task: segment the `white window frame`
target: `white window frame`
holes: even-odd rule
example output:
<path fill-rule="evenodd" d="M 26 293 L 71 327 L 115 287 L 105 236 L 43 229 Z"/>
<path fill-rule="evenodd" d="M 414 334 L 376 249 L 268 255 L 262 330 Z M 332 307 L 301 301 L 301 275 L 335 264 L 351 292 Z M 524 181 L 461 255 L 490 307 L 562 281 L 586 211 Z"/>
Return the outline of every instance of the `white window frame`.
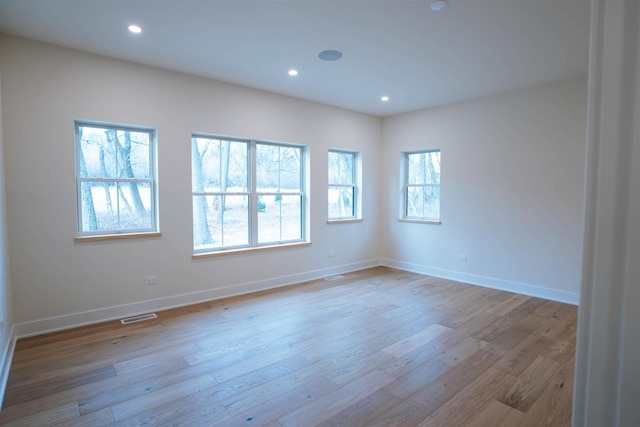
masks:
<path fill-rule="evenodd" d="M 99 237 L 113 238 L 122 237 L 129 237 L 137 235 L 159 235 L 158 220 L 158 206 L 157 161 L 156 151 L 157 143 L 157 132 L 155 128 L 141 126 L 82 120 L 74 121 L 75 131 L 76 200 L 77 210 L 77 240 L 81 241 Z M 80 127 L 88 127 L 149 134 L 149 178 L 81 177 L 80 154 L 81 150 Z M 82 231 L 83 218 L 82 213 L 82 192 L 81 187 L 82 182 L 96 182 L 113 183 L 117 185 L 125 183 L 137 183 L 148 184 L 150 189 L 150 208 L 151 226 L 146 228 L 130 229 L 119 229 L 88 231 Z M 115 203 L 119 205 L 118 198 Z"/>
<path fill-rule="evenodd" d="M 346 154 L 352 156 L 352 166 L 353 168 L 352 173 L 353 181 L 348 184 L 331 183 L 328 176 L 328 189 L 337 187 L 340 188 L 352 188 L 353 193 L 352 210 L 352 215 L 343 217 L 330 217 L 328 211 L 328 204 L 327 207 L 327 223 L 333 223 L 359 221 L 362 219 L 361 213 L 362 209 L 361 200 L 361 152 L 356 151 L 329 148 L 328 153 Z M 330 163 L 327 160 L 327 171 Z"/>
<path fill-rule="evenodd" d="M 403 182 L 402 195 L 401 199 L 402 201 L 400 221 L 411 222 L 416 222 L 430 224 L 441 224 L 441 212 L 438 218 L 433 218 L 421 216 L 408 216 L 408 196 L 410 188 L 429 187 L 436 187 L 441 188 L 441 182 L 438 184 L 429 184 L 425 183 L 417 184 L 409 184 L 409 156 L 419 154 L 433 153 L 436 152 L 441 153 L 441 149 L 437 148 L 432 149 L 420 150 L 404 152 L 402 154 L 402 177 Z M 439 209 L 439 213 L 441 206 L 441 198 L 438 199 Z"/>
<path fill-rule="evenodd" d="M 196 192 L 192 191 L 192 199 L 197 196 L 245 195 L 249 197 L 248 229 L 249 233 L 248 239 L 249 243 L 245 245 L 224 246 L 217 248 L 196 248 L 192 239 L 193 257 L 224 254 L 267 248 L 293 245 L 308 242 L 306 233 L 307 213 L 306 181 L 307 146 L 299 144 L 257 140 L 202 133 L 193 133 L 191 138 L 203 138 L 215 140 L 238 142 L 247 144 L 248 155 L 247 160 L 247 192 Z M 258 145 L 266 145 L 295 148 L 300 150 L 300 192 L 257 192 L 257 160 L 256 151 Z M 282 240 L 274 242 L 258 243 L 258 202 L 260 196 L 300 196 L 300 239 Z M 192 209 L 192 228 L 194 225 L 194 213 Z"/>

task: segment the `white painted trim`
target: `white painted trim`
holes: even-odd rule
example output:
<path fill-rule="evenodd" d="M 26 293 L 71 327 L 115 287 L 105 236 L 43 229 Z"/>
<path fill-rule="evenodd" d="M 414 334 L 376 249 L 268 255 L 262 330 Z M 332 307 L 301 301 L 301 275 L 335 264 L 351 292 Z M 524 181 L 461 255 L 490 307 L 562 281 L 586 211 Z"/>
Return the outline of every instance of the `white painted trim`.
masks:
<path fill-rule="evenodd" d="M 17 339 L 15 332 L 15 326 L 11 328 L 10 338 L 7 347 L 3 350 L 1 367 L 0 378 L 0 409 L 2 406 L 5 394 L 14 352 Z"/>
<path fill-rule="evenodd" d="M 14 325 L 16 338 L 22 338 L 107 321 L 128 317 L 150 312 L 158 311 L 235 296 L 286 286 L 338 274 L 343 274 L 381 265 L 378 259 L 372 259 L 353 263 L 285 276 L 276 277 L 258 281 L 201 291 L 182 294 L 150 300 L 53 317 L 35 320 Z"/>
<path fill-rule="evenodd" d="M 572 421 L 574 427 L 616 427 L 637 426 L 640 419 L 640 372 L 638 365 L 640 350 L 638 335 L 640 292 L 640 170 L 640 63 L 640 0 L 611 1 L 607 0 L 592 0 L 587 131 L 587 155 L 585 217 L 582 294 L 578 325 Z"/>
<path fill-rule="evenodd" d="M 381 265 L 403 270 L 456 281 L 469 284 L 521 294 L 570 304 L 574 305 L 578 305 L 579 299 L 579 294 L 533 285 L 509 281 L 483 276 L 438 268 L 417 264 L 387 259 L 381 259 Z"/>

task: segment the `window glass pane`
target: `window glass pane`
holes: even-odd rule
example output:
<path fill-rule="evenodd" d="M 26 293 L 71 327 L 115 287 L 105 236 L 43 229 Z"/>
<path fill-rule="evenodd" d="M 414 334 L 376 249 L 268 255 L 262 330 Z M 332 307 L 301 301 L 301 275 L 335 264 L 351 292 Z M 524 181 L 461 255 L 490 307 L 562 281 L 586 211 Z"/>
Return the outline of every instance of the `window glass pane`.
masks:
<path fill-rule="evenodd" d="M 348 218 L 354 216 L 354 187 L 342 187 L 330 186 L 328 194 L 328 207 L 329 209 L 328 214 L 329 218 Z"/>
<path fill-rule="evenodd" d="M 193 196 L 193 227 L 194 249 L 214 248 L 222 246 L 221 228 L 216 229 L 216 234 L 212 234 L 213 229 L 212 225 L 214 212 L 214 196 Z"/>
<path fill-rule="evenodd" d="M 354 173 L 354 153 L 333 152 L 329 152 L 329 171 L 328 169 L 329 177 L 329 184 L 340 184 L 351 185 L 355 182 Z"/>
<path fill-rule="evenodd" d="M 435 220 L 439 219 L 440 213 L 440 186 L 433 185 L 426 185 L 428 186 L 408 187 L 407 192 L 407 217 L 416 217 Z"/>
<path fill-rule="evenodd" d="M 116 132 L 118 147 L 118 164 L 120 168 L 120 177 L 129 178 L 148 179 L 150 176 L 150 142 L 149 133 L 145 132 L 138 132 L 125 130 Z"/>
<path fill-rule="evenodd" d="M 256 183 L 258 192 L 301 192 L 301 181 L 300 177 L 301 171 L 301 149 L 297 147 L 280 146 L 267 144 L 256 144 Z"/>
<path fill-rule="evenodd" d="M 152 227 L 151 194 L 149 183 L 122 183 L 92 182 L 81 182 L 81 217 L 80 232 L 117 230 L 121 231 L 146 229 Z"/>
<path fill-rule="evenodd" d="M 80 232 L 87 232 L 118 229 L 118 210 L 116 185 L 113 183 L 89 182 L 81 182 L 81 217 Z"/>
<path fill-rule="evenodd" d="M 296 195 L 263 195 L 258 197 L 258 243 L 268 243 L 295 240 L 299 240 L 302 236 L 301 231 L 302 227 L 301 216 L 301 200 L 302 196 Z"/>
<path fill-rule="evenodd" d="M 150 207 L 151 201 L 150 183 L 140 183 L 132 182 L 130 183 L 120 183 L 116 186 L 118 193 L 118 199 L 120 226 L 115 228 L 126 230 L 143 229 L 152 227 L 152 220 Z"/>
<path fill-rule="evenodd" d="M 192 187 L 194 192 L 247 192 L 247 144 L 242 142 L 228 141 L 204 138 L 192 138 Z"/>
<path fill-rule="evenodd" d="M 407 154 L 408 184 L 440 184 L 440 151 L 433 151 L 435 152 L 415 153 Z"/>
<path fill-rule="evenodd" d="M 249 244 L 249 229 L 248 196 L 194 196 L 193 200 L 194 222 L 194 246 L 195 250 L 209 249 L 245 245 Z"/>
<path fill-rule="evenodd" d="M 105 178 L 116 177 L 117 173 L 116 152 L 115 148 L 107 142 L 106 129 L 93 127 L 80 126 L 78 127 L 80 142 L 80 148 L 78 152 L 79 160 L 79 176 L 83 177 L 100 178 Z"/>
<path fill-rule="evenodd" d="M 221 195 L 216 218 L 217 223 L 221 223 L 223 230 L 223 242 L 224 246 L 230 246 L 247 245 L 249 242 L 249 209 L 248 196 L 242 195 L 234 196 L 222 196 Z"/>

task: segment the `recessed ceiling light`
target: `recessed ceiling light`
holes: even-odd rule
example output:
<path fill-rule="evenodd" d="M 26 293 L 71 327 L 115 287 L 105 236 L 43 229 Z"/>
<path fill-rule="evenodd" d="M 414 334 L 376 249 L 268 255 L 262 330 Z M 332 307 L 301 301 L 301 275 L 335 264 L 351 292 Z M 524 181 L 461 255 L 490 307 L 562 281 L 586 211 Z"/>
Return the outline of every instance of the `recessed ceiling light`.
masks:
<path fill-rule="evenodd" d="M 433 0 L 430 6 L 431 10 L 436 11 L 441 11 L 446 8 L 448 4 L 448 0 Z"/>
<path fill-rule="evenodd" d="M 288 72 L 289 75 L 292 76 L 296 76 L 298 75 L 298 71 L 295 69 L 290 69 Z"/>
<path fill-rule="evenodd" d="M 389 101 L 389 97 L 387 96 L 382 96 L 381 99 L 381 101 L 385 102 Z"/>
<path fill-rule="evenodd" d="M 133 33 L 138 34 L 142 32 L 142 28 L 136 25 L 130 25 L 128 28 L 129 31 Z"/>
<path fill-rule="evenodd" d="M 342 52 L 335 50 L 327 50 L 320 52 L 318 56 L 321 60 L 328 61 L 335 61 L 341 59 L 343 55 Z"/>

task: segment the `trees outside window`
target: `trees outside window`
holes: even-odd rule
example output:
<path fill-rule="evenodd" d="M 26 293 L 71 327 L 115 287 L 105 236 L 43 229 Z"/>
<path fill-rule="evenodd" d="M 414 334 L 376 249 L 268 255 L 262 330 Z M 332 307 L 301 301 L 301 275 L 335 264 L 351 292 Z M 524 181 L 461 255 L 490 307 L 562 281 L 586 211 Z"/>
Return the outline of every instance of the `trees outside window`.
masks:
<path fill-rule="evenodd" d="M 419 152 L 405 153 L 405 163 L 404 210 L 403 218 L 440 222 L 440 164 L 441 154 L 440 150 L 428 150 Z"/>
<path fill-rule="evenodd" d="M 191 142 L 192 168 L 193 220 L 194 252 L 201 253 L 229 249 L 303 241 L 303 147 L 283 144 L 267 143 L 194 134 Z"/>
<path fill-rule="evenodd" d="M 84 236 L 157 231 L 156 202 L 155 146 L 155 133 L 153 129 L 105 124 L 76 122 L 76 168 L 78 219 L 78 236 Z"/>
<path fill-rule="evenodd" d="M 353 152 L 334 150 L 330 150 L 328 154 L 328 220 L 354 219 L 357 215 L 356 206 L 357 189 L 356 180 L 357 153 Z"/>

